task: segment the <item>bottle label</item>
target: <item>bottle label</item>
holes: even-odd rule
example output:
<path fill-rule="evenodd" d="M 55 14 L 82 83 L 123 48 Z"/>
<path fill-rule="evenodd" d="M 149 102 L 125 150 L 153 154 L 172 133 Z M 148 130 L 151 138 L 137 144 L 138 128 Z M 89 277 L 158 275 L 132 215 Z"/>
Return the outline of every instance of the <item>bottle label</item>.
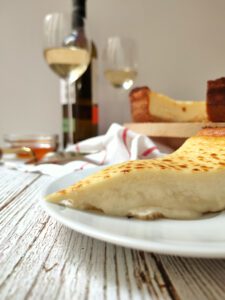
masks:
<path fill-rule="evenodd" d="M 68 133 L 69 129 L 69 125 L 68 120 L 67 118 L 63 118 L 63 131 L 64 133 Z"/>
<path fill-rule="evenodd" d="M 92 107 L 92 123 L 93 125 L 97 125 L 98 123 L 98 105 L 96 104 L 95 103 Z"/>
<path fill-rule="evenodd" d="M 68 133 L 69 131 L 69 122 L 68 118 L 63 118 L 63 133 Z M 73 119 L 73 131 L 75 131 L 75 119 Z"/>
<path fill-rule="evenodd" d="M 62 105 L 68 104 L 68 90 L 66 81 L 61 79 L 60 82 L 60 101 Z M 71 96 L 72 103 L 75 103 L 75 90 L 74 88 L 70 88 L 70 98 Z"/>

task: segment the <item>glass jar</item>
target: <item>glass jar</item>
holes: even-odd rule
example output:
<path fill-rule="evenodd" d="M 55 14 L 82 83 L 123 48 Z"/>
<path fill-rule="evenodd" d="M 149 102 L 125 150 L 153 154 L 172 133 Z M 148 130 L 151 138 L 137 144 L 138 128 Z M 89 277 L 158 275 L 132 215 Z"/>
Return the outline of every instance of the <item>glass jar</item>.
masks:
<path fill-rule="evenodd" d="M 58 135 L 54 134 L 30 134 L 26 135 L 22 134 L 8 134 L 4 135 L 4 140 L 6 144 L 7 147 L 13 149 L 18 149 L 18 151 L 14 151 L 17 153 L 17 157 L 23 159 L 27 159 L 31 157 L 31 153 L 36 160 L 38 160 L 42 159 L 45 154 L 49 152 L 53 152 L 57 151 L 58 147 Z M 31 150 L 30 153 L 25 151 L 19 151 L 19 150 L 24 148 L 25 147 Z"/>

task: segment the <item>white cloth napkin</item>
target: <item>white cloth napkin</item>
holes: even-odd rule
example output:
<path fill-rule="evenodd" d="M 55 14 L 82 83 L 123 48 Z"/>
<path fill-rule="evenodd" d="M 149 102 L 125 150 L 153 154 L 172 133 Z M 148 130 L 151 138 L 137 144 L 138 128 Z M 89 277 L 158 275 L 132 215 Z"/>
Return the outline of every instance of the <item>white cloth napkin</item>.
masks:
<path fill-rule="evenodd" d="M 92 153 L 85 156 L 88 160 L 88 162 L 79 160 L 72 161 L 63 165 L 50 164 L 30 165 L 21 164 L 17 166 L 17 169 L 30 172 L 38 172 L 56 177 L 64 175 L 71 172 L 98 166 L 106 166 L 131 160 L 156 158 L 162 156 L 166 153 L 172 152 L 172 149 L 158 143 L 154 142 L 146 136 L 134 132 L 118 124 L 114 123 L 109 128 L 105 135 L 100 136 L 88 139 L 68 147 L 65 151 L 85 152 Z"/>

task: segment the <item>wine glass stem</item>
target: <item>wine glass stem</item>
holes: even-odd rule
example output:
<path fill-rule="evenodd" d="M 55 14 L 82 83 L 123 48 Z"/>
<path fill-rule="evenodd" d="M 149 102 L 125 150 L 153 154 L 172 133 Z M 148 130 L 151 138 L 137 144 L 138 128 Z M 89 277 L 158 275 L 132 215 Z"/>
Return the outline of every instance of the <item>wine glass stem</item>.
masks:
<path fill-rule="evenodd" d="M 74 94 L 76 98 L 76 93 L 74 93 L 70 90 L 75 87 L 72 85 L 68 79 L 66 83 L 67 87 L 67 94 L 68 100 L 67 98 L 68 110 L 68 137 L 67 146 L 70 145 L 74 144 L 74 123 L 75 121 L 73 117 L 73 103 L 77 102 L 75 101 L 77 100 L 72 98 L 72 97 Z"/>

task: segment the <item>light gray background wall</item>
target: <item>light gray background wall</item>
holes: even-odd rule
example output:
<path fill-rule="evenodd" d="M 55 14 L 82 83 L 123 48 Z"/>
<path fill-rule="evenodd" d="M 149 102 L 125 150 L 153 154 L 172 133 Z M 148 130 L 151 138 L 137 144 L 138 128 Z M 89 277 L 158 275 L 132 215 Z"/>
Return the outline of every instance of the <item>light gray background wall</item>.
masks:
<path fill-rule="evenodd" d="M 115 98 L 122 97 L 127 100 L 126 94 L 120 95 L 107 84 L 102 74 L 102 64 L 101 55 L 103 43 L 107 36 L 119 34 L 133 37 L 137 40 L 139 51 L 139 74 L 135 85 L 148 85 L 153 89 L 169 95 L 175 98 L 188 99 L 204 99 L 206 91 L 206 81 L 225 75 L 225 0 L 220 0 L 88 0 L 88 19 L 91 26 L 91 32 L 99 51 L 99 92 L 100 116 L 100 129 L 103 133 L 114 119 L 116 121 L 118 109 L 115 104 Z M 36 132 L 61 133 L 61 112 L 59 102 L 59 80 L 49 69 L 44 62 L 42 54 L 42 20 L 46 13 L 59 10 L 68 11 L 71 6 L 70 0 L 26 0 L 14 1 L 0 0 L 0 143 L 2 143 L 2 134 L 16 132 L 22 133 Z"/>

